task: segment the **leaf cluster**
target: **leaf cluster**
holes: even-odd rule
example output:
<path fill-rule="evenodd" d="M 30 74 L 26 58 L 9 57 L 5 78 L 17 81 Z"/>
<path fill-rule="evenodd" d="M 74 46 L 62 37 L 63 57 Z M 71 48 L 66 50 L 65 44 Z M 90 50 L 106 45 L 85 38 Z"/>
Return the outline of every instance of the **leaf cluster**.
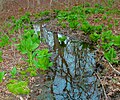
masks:
<path fill-rule="evenodd" d="M 28 83 L 24 81 L 12 80 L 7 84 L 7 86 L 8 90 L 13 93 L 17 95 L 22 94 L 29 94 L 30 90 L 28 87 Z"/>

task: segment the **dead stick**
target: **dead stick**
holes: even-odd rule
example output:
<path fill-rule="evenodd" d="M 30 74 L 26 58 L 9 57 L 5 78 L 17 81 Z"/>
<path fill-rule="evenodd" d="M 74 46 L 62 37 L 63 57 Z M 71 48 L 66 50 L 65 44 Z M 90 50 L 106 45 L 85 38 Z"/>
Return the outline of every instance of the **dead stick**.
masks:
<path fill-rule="evenodd" d="M 108 62 L 110 67 L 119 75 L 120 75 L 120 72 L 117 70 Z"/>
<path fill-rule="evenodd" d="M 105 99 L 108 100 L 108 98 L 103 84 L 102 83 L 100 78 L 98 74 L 96 73 L 95 73 L 99 80 L 102 86 L 103 91 L 105 96 Z"/>

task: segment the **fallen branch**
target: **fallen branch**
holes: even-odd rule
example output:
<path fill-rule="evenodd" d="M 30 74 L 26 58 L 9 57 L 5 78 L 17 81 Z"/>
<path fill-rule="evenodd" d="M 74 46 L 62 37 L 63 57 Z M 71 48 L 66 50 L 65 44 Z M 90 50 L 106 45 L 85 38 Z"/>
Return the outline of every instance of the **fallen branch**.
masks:
<path fill-rule="evenodd" d="M 114 71 L 115 73 L 116 71 L 116 74 L 120 75 L 120 71 L 116 70 L 110 63 L 110 62 L 107 61 L 109 65 Z M 103 54 L 105 53 L 103 52 L 102 52 Z"/>
<path fill-rule="evenodd" d="M 116 74 L 120 75 L 120 72 L 117 70 L 108 62 L 109 66 L 114 70 L 115 73 L 116 71 Z"/>
<path fill-rule="evenodd" d="M 103 91 L 105 96 L 105 100 L 108 100 L 108 98 L 103 84 L 102 83 L 100 78 L 98 74 L 96 73 L 95 73 L 99 80 L 102 86 Z"/>

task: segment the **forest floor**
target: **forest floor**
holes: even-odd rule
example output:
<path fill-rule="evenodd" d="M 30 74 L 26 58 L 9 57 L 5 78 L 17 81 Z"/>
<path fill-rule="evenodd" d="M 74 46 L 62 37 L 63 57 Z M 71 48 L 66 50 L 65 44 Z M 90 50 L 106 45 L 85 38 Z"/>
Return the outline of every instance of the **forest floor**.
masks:
<path fill-rule="evenodd" d="M 31 12 L 29 13 L 33 14 L 41 11 L 48 10 L 50 9 L 49 2 L 50 4 L 50 0 L 45 0 L 40 2 L 40 5 L 42 6 L 35 6 L 37 5 L 36 2 L 33 3 L 34 0 L 30 0 L 29 5 L 27 1 L 28 0 L 15 0 L 13 1 L 8 1 L 4 3 L 3 7 L 4 7 L 2 11 L 0 13 L 0 24 L 3 25 L 11 16 L 15 16 L 15 18 L 18 18 L 23 15 L 27 12 Z M 6 83 L 6 82 L 9 78 L 9 75 L 6 76 L 8 77 L 3 80 L 7 80 L 5 82 L 1 83 L 0 84 L 0 100 L 28 100 L 26 99 L 31 100 L 36 100 L 36 96 L 40 94 L 41 93 L 41 89 L 36 85 L 42 84 L 40 85 L 43 85 L 45 78 L 45 76 L 46 74 L 43 75 L 41 74 L 42 75 L 34 78 L 29 78 L 30 82 L 29 86 L 30 86 L 32 91 L 30 95 L 28 96 L 16 96 L 12 94 L 8 91 L 7 91 L 5 87 Z M 20 65 L 18 66 L 27 65 L 25 64 L 27 63 L 20 59 L 24 56 L 19 53 L 21 52 L 18 52 L 14 46 L 14 43 L 12 46 L 8 46 L 2 49 L 3 53 L 3 58 L 4 60 L 1 64 L 0 62 L 0 66 L 4 66 L 4 68 L 0 68 L 0 71 L 4 70 L 8 72 L 8 71 L 12 69 L 13 66 Z M 40 49 L 41 49 L 48 47 L 44 44 L 43 43 L 40 47 Z M 11 35 L 11 37 L 9 38 L 17 37 L 17 33 L 16 35 Z M 1 29 L 0 27 L 0 30 L 1 31 L 4 31 L 2 30 Z"/>
<path fill-rule="evenodd" d="M 15 18 L 18 18 L 23 15 L 27 12 L 29 12 L 33 14 L 38 12 L 46 10 L 50 10 L 51 9 L 50 4 L 50 0 L 44 0 L 40 2 L 40 5 L 42 6 L 34 6 L 38 4 L 35 2 L 33 3 L 32 1 L 28 4 L 27 0 L 18 0 L 14 1 L 9 1 L 4 4 L 4 8 L 3 11 L 0 12 L 0 23 L 1 25 L 5 23 L 11 16 L 15 16 Z M 115 73 L 114 73 L 113 69 L 110 68 L 108 64 L 109 63 L 104 62 L 103 65 L 106 66 L 107 71 L 106 69 L 105 71 L 101 77 L 101 82 L 104 87 L 105 87 L 107 96 L 110 97 L 110 100 L 119 100 L 120 96 L 120 76 Z M 3 63 L 0 64 L 0 66 L 5 66 L 5 67 L 0 69 L 0 71 L 3 70 L 3 69 L 8 71 L 12 69 L 12 67 L 16 65 L 21 65 L 22 67 L 23 63 L 25 66 L 26 64 L 27 63 L 20 59 L 24 56 L 18 52 L 14 46 L 8 46 L 3 48 L 3 53 L 4 59 Z M 26 98 L 29 98 L 30 100 L 34 100 L 34 96 L 32 95 L 38 95 L 40 94 L 42 90 L 33 90 L 33 91 L 31 95 L 32 98 L 23 96 L 16 96 L 7 91 L 5 87 L 2 87 L 6 85 L 6 82 L 2 82 L 4 83 L 0 83 L 0 100 L 20 100 L 18 99 L 22 100 L 26 100 Z M 34 89 L 35 84 L 36 86 L 40 83 L 44 83 L 45 77 L 45 75 L 41 75 L 40 77 L 32 78 L 30 78 L 31 84 L 32 89 Z M 58 29 L 66 34 L 68 33 L 60 27 L 56 27 L 57 22 L 54 20 L 53 20 L 49 22 L 49 25 L 51 26 L 47 26 L 49 30 L 57 31 L 57 29 Z M 98 17 L 101 15 L 97 15 L 93 16 L 89 19 L 92 24 L 93 23 L 93 19 Z M 101 56 L 102 52 L 101 53 L 99 49 L 98 52 L 98 61 Z M 44 44 L 39 48 L 46 48 L 48 47 Z M 120 65 L 118 65 L 118 67 L 115 66 L 116 69 L 120 71 Z M 88 39 L 86 37 L 82 36 L 82 37 L 86 42 Z M 74 36 L 74 32 L 71 32 L 73 33 L 72 36 L 77 37 L 81 37 L 76 34 L 76 36 Z M 118 27 L 117 30 L 120 33 L 120 27 Z M 120 18 L 120 16 L 115 16 L 112 18 L 117 17 L 115 18 Z M 11 34 L 11 38 L 16 36 L 13 35 L 13 37 Z M 118 32 L 114 32 L 114 34 L 117 34 Z M 57 8 L 60 8 L 59 4 Z M 72 34 L 67 34 L 69 35 L 71 35 Z M 7 76 L 8 78 L 10 77 L 8 76 Z M 0 30 L 1 32 L 1 28 Z M 119 23 L 120 25 L 120 22 Z M 76 33 L 78 32 L 75 32 Z M 40 78 L 42 79 L 39 79 Z"/>

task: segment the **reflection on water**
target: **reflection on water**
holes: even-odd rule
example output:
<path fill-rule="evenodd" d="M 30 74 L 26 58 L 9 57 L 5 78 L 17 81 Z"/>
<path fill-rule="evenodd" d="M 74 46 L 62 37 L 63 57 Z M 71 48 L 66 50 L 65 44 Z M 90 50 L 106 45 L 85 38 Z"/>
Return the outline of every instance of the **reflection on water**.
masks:
<path fill-rule="evenodd" d="M 47 32 L 46 28 L 42 28 L 43 33 L 43 37 L 46 39 L 46 43 L 50 46 L 50 50 L 52 51 L 54 56 L 53 59 L 54 63 L 54 67 L 51 67 L 52 73 L 53 74 L 47 75 L 52 79 L 47 81 L 51 81 L 51 85 L 49 88 L 52 94 L 52 98 L 45 96 L 47 97 L 43 100 L 99 100 L 101 91 L 97 88 L 98 84 L 97 80 L 95 76 L 93 76 L 93 67 L 95 64 L 95 59 L 94 61 L 95 54 L 94 56 L 94 51 L 90 50 L 88 45 L 77 40 L 71 40 L 68 36 L 67 38 L 62 45 L 58 38 L 63 36 L 62 35 L 62 34 L 53 33 L 51 32 Z M 41 100 L 43 99 L 38 99 Z"/>

